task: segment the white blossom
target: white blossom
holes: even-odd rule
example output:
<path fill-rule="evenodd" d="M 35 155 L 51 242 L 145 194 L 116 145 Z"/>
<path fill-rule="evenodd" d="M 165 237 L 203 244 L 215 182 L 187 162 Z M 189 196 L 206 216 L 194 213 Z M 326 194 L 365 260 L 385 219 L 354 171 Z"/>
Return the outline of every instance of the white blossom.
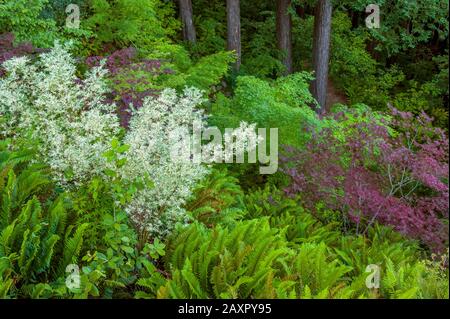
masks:
<path fill-rule="evenodd" d="M 6 117 L 7 121 L 1 128 L 3 135 L 16 137 L 27 137 L 30 133 L 32 138 L 39 141 L 39 152 L 42 157 L 52 169 L 58 181 L 63 185 L 73 184 L 77 185 L 87 180 L 93 176 L 101 174 L 106 164 L 103 153 L 109 149 L 111 140 L 119 131 L 119 122 L 117 117 L 114 113 L 116 106 L 102 103 L 103 95 L 106 91 L 106 86 L 103 80 L 106 71 L 99 67 L 92 70 L 83 83 L 76 83 L 76 71 L 75 62 L 64 46 L 56 43 L 54 49 L 48 52 L 40 55 L 38 61 L 34 64 L 26 57 L 16 58 L 6 61 L 3 65 L 7 73 L 6 77 L 0 80 L 0 115 Z"/>
<path fill-rule="evenodd" d="M 195 107 L 203 102 L 202 94 L 198 89 L 185 89 L 182 95 L 178 96 L 174 89 L 166 89 L 156 98 L 147 98 L 140 109 L 135 112 L 130 122 L 129 130 L 124 141 L 130 147 L 125 155 L 128 160 L 121 173 L 124 178 L 130 179 L 147 174 L 153 182 L 154 187 L 141 190 L 125 210 L 136 224 L 150 232 L 164 235 L 168 233 L 174 225 L 173 221 L 186 219 L 185 212 L 181 207 L 189 197 L 197 182 L 208 174 L 208 168 L 204 165 L 190 161 L 181 162 L 172 160 L 171 155 L 172 145 L 171 132 L 175 131 L 182 127 L 187 127 L 202 118 L 202 112 Z"/>

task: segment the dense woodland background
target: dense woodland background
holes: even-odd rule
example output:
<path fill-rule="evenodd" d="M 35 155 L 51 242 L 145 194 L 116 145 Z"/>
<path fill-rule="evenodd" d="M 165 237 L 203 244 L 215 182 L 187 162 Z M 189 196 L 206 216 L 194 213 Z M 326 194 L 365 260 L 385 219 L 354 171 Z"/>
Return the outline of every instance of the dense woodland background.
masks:
<path fill-rule="evenodd" d="M 448 67 L 449 41 L 448 2 L 443 0 L 275 0 L 0 0 L 0 271 L 0 298 L 448 298 Z M 164 135 L 195 119 L 220 128 L 241 128 L 244 133 L 255 128 L 279 128 L 280 162 L 276 175 L 260 175 L 257 164 L 171 165 Z M 366 27 L 366 7 L 374 1 L 380 8 L 380 28 Z M 379 265 L 381 285 L 368 288 L 366 282 L 368 265 Z M 80 273 L 81 284 L 73 286 L 73 269 L 73 264 Z M 72 28 L 77 11 L 67 5 L 76 4 L 79 9 L 79 26 Z"/>

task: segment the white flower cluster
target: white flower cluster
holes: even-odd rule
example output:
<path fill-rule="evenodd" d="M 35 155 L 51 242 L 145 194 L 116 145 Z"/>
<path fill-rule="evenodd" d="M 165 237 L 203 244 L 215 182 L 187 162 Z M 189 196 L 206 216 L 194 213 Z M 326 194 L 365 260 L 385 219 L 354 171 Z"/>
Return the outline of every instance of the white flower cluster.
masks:
<path fill-rule="evenodd" d="M 181 207 L 189 197 L 197 182 L 208 174 L 206 166 L 190 161 L 180 162 L 172 161 L 171 155 L 172 145 L 171 133 L 181 127 L 191 126 L 193 122 L 202 120 L 202 112 L 194 108 L 203 101 L 201 92 L 193 88 L 183 90 L 185 91 L 179 97 L 173 89 L 166 89 L 156 98 L 147 98 L 140 109 L 135 112 L 130 122 L 130 129 L 125 138 L 124 143 L 128 145 L 129 149 L 125 155 L 128 160 L 122 171 L 123 177 L 127 179 L 132 179 L 145 174 L 149 176 L 154 185 L 154 188 L 146 188 L 138 192 L 126 210 L 136 224 L 144 228 L 150 233 L 156 233 L 163 236 L 170 231 L 169 225 L 174 225 L 174 221 L 182 219 L 185 213 Z"/>
<path fill-rule="evenodd" d="M 100 67 L 92 69 L 83 83 L 77 83 L 75 62 L 64 46 L 56 43 L 54 49 L 47 53 L 41 54 L 38 61 L 34 64 L 26 57 L 16 58 L 6 61 L 3 65 L 8 75 L 0 80 L 0 116 L 5 117 L 6 121 L 2 121 L 1 133 L 6 136 L 23 137 L 30 137 L 39 141 L 39 151 L 42 157 L 49 165 L 62 185 L 79 184 L 93 176 L 100 174 L 107 164 L 102 154 L 109 149 L 111 138 L 119 132 L 119 122 L 114 112 L 115 106 L 102 103 L 102 97 L 107 88 L 103 80 L 106 71 Z"/>
<path fill-rule="evenodd" d="M 225 133 L 222 135 L 219 129 L 215 127 L 210 127 L 204 130 L 203 136 L 207 135 L 208 138 L 213 136 L 213 141 L 205 145 L 202 145 L 202 161 L 206 163 L 245 163 L 245 154 L 248 154 L 248 163 L 256 163 L 256 148 L 264 139 L 256 133 L 256 124 L 249 124 L 242 120 L 239 127 L 234 129 L 230 128 L 225 129 Z"/>
<path fill-rule="evenodd" d="M 248 124 L 247 122 L 241 121 L 239 127 L 235 129 L 230 131 L 226 131 L 224 135 L 225 147 L 223 154 L 225 163 L 229 163 L 233 162 L 233 158 L 236 156 L 238 163 L 244 163 L 244 156 L 245 152 L 251 153 L 255 151 L 257 147 L 264 139 L 256 133 L 256 124 Z M 256 163 L 256 156 L 254 160 Z M 232 147 L 226 147 L 230 145 Z"/>

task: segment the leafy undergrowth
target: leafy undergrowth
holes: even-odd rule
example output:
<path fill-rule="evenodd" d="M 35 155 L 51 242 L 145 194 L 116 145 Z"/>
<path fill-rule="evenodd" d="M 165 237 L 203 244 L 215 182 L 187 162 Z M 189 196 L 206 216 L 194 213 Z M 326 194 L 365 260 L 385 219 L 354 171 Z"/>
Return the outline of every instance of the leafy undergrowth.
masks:
<path fill-rule="evenodd" d="M 448 157 L 448 7 L 441 0 L 387 2 L 381 29 L 358 27 L 364 8 L 362 1 L 334 1 L 330 59 L 330 80 L 343 95 L 341 104 L 329 105 L 321 116 L 316 115 L 317 102 L 310 89 L 313 82 L 312 57 L 314 19 L 311 1 L 293 1 L 289 13 L 292 19 L 293 72 L 286 75 L 285 54 L 277 48 L 275 1 L 241 1 L 242 63 L 238 72 L 236 52 L 226 51 L 227 23 L 224 0 L 193 0 L 193 18 L 197 31 L 196 44 L 181 40 L 181 26 L 174 1 L 150 0 L 1 0 L 0 5 L 0 298 L 293 298 L 297 299 L 400 298 L 449 298 L 448 229 L 449 188 Z M 233 164 L 229 159 L 260 154 L 265 149 L 274 173 L 263 175 L 257 163 Z M 68 2 L 82 9 L 78 29 L 65 26 Z M 255 136 L 257 129 L 268 129 L 269 146 Z M 202 146 L 203 163 L 190 150 Z M 236 148 L 229 149 L 226 142 L 236 139 Z M 203 136 L 196 135 L 199 128 L 206 129 Z"/>

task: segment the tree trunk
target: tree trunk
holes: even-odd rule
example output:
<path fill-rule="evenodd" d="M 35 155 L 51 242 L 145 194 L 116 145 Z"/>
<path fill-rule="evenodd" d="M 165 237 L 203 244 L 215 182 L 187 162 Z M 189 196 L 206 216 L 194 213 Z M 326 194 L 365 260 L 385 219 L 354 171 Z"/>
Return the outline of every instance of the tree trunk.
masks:
<path fill-rule="evenodd" d="M 241 38 L 240 15 L 240 5 L 239 0 L 227 0 L 227 50 L 231 51 L 235 51 L 237 58 L 235 66 L 235 70 L 239 70 L 241 63 Z"/>
<path fill-rule="evenodd" d="M 352 29 L 357 29 L 360 24 L 360 15 L 358 11 L 352 11 L 351 17 L 352 23 Z"/>
<path fill-rule="evenodd" d="M 192 43 L 196 43 L 196 33 L 195 26 L 193 20 L 193 13 L 192 4 L 191 0 L 179 0 L 180 12 L 180 14 L 183 26 L 183 39 Z"/>
<path fill-rule="evenodd" d="M 292 48 L 292 23 L 291 16 L 288 10 L 291 4 L 291 0 L 277 0 L 276 20 L 277 40 L 277 45 L 279 50 L 283 52 L 283 59 L 282 61 L 286 69 L 285 75 L 293 73 Z"/>
<path fill-rule="evenodd" d="M 299 7 L 296 7 L 296 12 L 298 16 L 302 19 L 306 18 L 305 17 L 305 13 L 306 14 L 304 5 L 303 5 Z"/>
<path fill-rule="evenodd" d="M 325 112 L 327 92 L 328 73 L 329 67 L 330 45 L 331 31 L 332 9 L 331 0 L 318 0 L 315 13 L 314 31 L 313 50 L 313 66 L 315 73 L 315 80 L 312 84 L 312 91 L 313 95 L 316 99 L 321 107 L 317 112 L 321 113 Z"/>

